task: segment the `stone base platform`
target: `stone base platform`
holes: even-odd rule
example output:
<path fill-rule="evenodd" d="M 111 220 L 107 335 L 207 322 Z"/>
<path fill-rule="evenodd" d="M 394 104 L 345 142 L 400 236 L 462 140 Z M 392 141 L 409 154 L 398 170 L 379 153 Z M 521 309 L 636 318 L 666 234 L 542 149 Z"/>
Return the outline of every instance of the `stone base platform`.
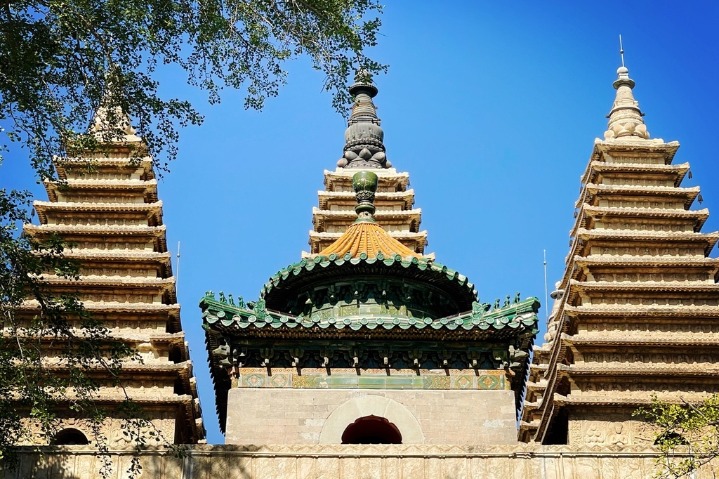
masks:
<path fill-rule="evenodd" d="M 178 458 L 166 449 L 144 450 L 138 457 L 141 468 L 140 478 L 165 479 L 434 479 L 440 478 L 471 479 L 541 478 L 546 479 L 643 479 L 655 476 L 658 454 L 655 449 L 626 447 L 619 450 L 597 450 L 579 449 L 566 446 L 541 446 L 529 444 L 508 446 L 379 445 L 188 446 L 184 457 Z M 30 450 L 20 451 L 18 468 L 0 475 L 5 479 L 35 478 L 72 479 L 96 478 L 103 462 L 97 453 L 82 446 L 45 448 L 42 453 Z M 115 479 L 129 477 L 126 472 L 133 457 L 132 450 L 116 451 L 106 456 L 113 469 L 108 477 Z M 719 473 L 719 463 L 712 468 L 708 467 L 696 474 L 696 479 L 712 478 Z"/>

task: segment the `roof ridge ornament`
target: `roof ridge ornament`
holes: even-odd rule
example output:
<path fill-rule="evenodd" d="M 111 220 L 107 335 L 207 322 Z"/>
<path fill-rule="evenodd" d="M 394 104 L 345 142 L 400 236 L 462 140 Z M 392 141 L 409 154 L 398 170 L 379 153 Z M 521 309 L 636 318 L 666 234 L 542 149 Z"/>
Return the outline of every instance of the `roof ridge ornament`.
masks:
<path fill-rule="evenodd" d="M 355 83 L 349 87 L 349 92 L 354 100 L 351 113 L 345 133 L 345 143 L 343 156 L 337 161 L 337 166 L 341 168 L 371 168 L 375 169 L 391 167 L 391 163 L 387 160 L 385 147 L 383 143 L 384 134 L 372 98 L 377 95 L 379 89 L 372 83 L 371 76 L 364 70 L 359 70 L 355 77 Z"/>
<path fill-rule="evenodd" d="M 649 134 L 643 119 L 644 113 L 640 110 L 638 102 L 634 99 L 633 90 L 635 83 L 629 76 L 629 72 L 624 63 L 624 51 L 621 36 L 620 34 L 620 54 L 622 66 L 617 69 L 618 78 L 613 82 L 613 86 L 616 90 L 616 96 L 611 110 L 608 116 L 608 128 L 604 134 L 605 140 L 620 139 L 649 139 Z"/>

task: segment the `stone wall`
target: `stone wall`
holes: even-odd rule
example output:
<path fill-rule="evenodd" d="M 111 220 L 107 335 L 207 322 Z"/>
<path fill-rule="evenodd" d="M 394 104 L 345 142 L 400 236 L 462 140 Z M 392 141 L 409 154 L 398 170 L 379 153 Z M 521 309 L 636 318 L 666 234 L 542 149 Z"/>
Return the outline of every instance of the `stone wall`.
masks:
<path fill-rule="evenodd" d="M 138 456 L 142 471 L 138 478 L 167 479 L 376 479 L 505 479 L 509 478 L 574 479 L 644 479 L 652 477 L 656 471 L 656 451 L 650 448 L 624 448 L 615 451 L 606 449 L 594 450 L 572 448 L 568 446 L 545 446 L 523 445 L 501 446 L 381 445 L 297 445 L 289 446 L 192 446 L 181 459 L 163 450 L 145 451 Z M 29 451 L 20 453 L 18 468 L 13 471 L 0 472 L 0 477 L 7 479 L 35 478 L 72 479 L 97 478 L 102 462 L 94 452 L 76 446 L 47 450 L 44 455 Z M 110 451 L 107 456 L 112 468 L 110 478 L 126 478 L 133 451 Z M 699 472 L 694 479 L 710 479 L 719 473 L 719 465 Z"/>
<path fill-rule="evenodd" d="M 441 390 L 332 390 L 243 388 L 229 390 L 226 435 L 226 444 L 341 444 L 341 436 L 345 429 L 357 419 L 372 415 L 386 418 L 400 430 L 403 444 L 516 444 L 514 391 Z"/>

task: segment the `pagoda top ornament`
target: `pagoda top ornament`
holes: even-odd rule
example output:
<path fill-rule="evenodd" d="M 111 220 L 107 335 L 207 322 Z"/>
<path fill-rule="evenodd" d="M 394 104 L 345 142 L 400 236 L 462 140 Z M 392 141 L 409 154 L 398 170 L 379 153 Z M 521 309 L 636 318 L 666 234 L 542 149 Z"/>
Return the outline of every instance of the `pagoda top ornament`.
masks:
<path fill-rule="evenodd" d="M 648 140 L 650 137 L 643 119 L 644 113 L 640 110 L 638 102 L 634 99 L 633 90 L 635 83 L 629 76 L 629 70 L 624 66 L 622 57 L 622 66 L 618 68 L 617 72 L 618 78 L 613 82 L 613 86 L 616 90 L 616 96 L 611 110 L 608 116 L 608 128 L 604 134 L 605 140 L 632 140 L 641 139 Z"/>
<path fill-rule="evenodd" d="M 349 87 L 349 92 L 352 96 L 354 101 L 351 113 L 345 133 L 345 143 L 343 156 L 337 161 L 337 166 L 341 168 L 351 168 L 372 169 L 391 168 L 391 163 L 387 159 L 383 141 L 384 135 L 372 98 L 377 95 L 378 90 L 366 72 L 360 70 L 355 77 L 355 83 Z"/>

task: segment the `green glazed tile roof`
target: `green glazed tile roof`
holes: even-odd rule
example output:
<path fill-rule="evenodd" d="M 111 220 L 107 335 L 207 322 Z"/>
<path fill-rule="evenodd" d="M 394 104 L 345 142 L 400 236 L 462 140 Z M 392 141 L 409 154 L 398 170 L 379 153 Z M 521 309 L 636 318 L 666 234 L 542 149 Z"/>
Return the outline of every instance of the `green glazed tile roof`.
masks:
<path fill-rule="evenodd" d="M 287 283 L 308 273 L 321 274 L 322 271 L 344 266 L 357 265 L 373 266 L 378 270 L 386 270 L 390 268 L 395 272 L 414 276 L 432 283 L 451 283 L 465 295 L 469 294 L 476 296 L 476 291 L 473 284 L 462 274 L 430 259 L 419 257 L 403 257 L 399 255 L 385 255 L 381 252 L 371 258 L 365 252 L 353 257 L 349 252 L 343 256 L 332 254 L 328 256 L 317 256 L 310 258 L 304 258 L 300 262 L 289 265 L 273 275 L 263 287 L 262 296 L 266 296 L 276 289 L 281 288 Z"/>
<path fill-rule="evenodd" d="M 311 316 L 293 316 L 265 309 L 263 300 L 259 301 L 251 308 L 243 304 L 235 305 L 229 302 L 215 299 L 214 294 L 208 294 L 200 301 L 200 306 L 203 311 L 203 323 L 211 328 L 232 329 L 239 330 L 251 328 L 282 329 L 300 329 L 304 328 L 364 330 L 384 329 L 389 330 L 395 329 L 404 330 L 410 329 L 447 330 L 487 330 L 500 331 L 505 329 L 523 331 L 536 328 L 539 303 L 535 297 L 512 303 L 507 302 L 500 308 L 497 304 L 493 309 L 487 304 L 474 303 L 472 311 L 453 316 L 433 319 L 378 316 L 361 316 L 321 318 L 319 314 Z"/>

